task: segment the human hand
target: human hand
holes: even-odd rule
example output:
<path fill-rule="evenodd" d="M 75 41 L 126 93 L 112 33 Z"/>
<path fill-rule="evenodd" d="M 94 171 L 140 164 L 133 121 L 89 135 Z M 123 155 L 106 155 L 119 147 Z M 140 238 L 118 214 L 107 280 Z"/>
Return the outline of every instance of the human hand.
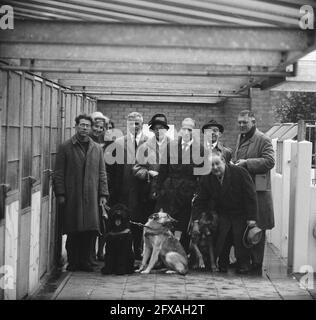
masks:
<path fill-rule="evenodd" d="M 151 199 L 154 200 L 158 198 L 158 193 L 156 192 L 152 192 L 151 195 Z"/>
<path fill-rule="evenodd" d="M 235 165 L 243 167 L 246 167 L 247 165 L 247 160 L 243 159 L 239 159 L 235 164 Z"/>
<path fill-rule="evenodd" d="M 199 234 L 200 232 L 199 227 L 199 223 L 198 221 L 194 221 L 193 224 L 192 230 L 192 234 Z"/>
<path fill-rule="evenodd" d="M 250 227 L 254 227 L 256 225 L 256 221 L 252 220 L 247 220 L 247 225 Z"/>
<path fill-rule="evenodd" d="M 150 176 L 154 177 L 158 175 L 158 172 L 154 170 L 149 170 L 148 172 Z"/>
<path fill-rule="evenodd" d="M 100 196 L 100 200 L 99 205 L 105 208 L 108 208 L 107 204 L 107 200 L 106 197 L 102 196 L 101 198 Z"/>

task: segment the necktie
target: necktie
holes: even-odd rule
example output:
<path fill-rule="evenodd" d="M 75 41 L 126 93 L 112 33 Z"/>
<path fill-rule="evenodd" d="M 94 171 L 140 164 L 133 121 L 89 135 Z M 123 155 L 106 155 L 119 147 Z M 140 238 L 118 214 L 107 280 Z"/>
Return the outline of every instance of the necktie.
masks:
<path fill-rule="evenodd" d="M 187 142 L 184 142 L 182 146 L 182 150 L 187 151 L 187 150 L 189 146 Z"/>
<path fill-rule="evenodd" d="M 135 155 L 136 154 L 137 148 L 137 139 L 136 141 L 137 134 L 135 134 L 134 139 Z"/>
<path fill-rule="evenodd" d="M 221 186 L 223 182 L 223 176 L 219 177 L 218 176 L 218 180 L 220 184 Z"/>

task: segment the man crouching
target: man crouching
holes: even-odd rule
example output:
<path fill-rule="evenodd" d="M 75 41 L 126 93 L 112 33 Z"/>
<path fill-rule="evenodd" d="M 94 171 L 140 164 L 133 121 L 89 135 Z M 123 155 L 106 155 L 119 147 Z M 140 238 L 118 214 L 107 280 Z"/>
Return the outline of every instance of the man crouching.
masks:
<path fill-rule="evenodd" d="M 257 204 L 255 188 L 254 184 L 248 172 L 243 168 L 233 165 L 225 163 L 225 160 L 221 153 L 216 152 L 212 152 L 209 158 L 211 165 L 211 174 L 201 177 L 200 182 L 199 191 L 193 205 L 193 220 L 198 222 L 202 213 L 208 211 L 212 206 L 218 214 L 218 231 L 215 249 L 215 259 L 219 258 L 218 264 L 220 272 L 227 272 L 229 261 L 229 251 L 232 244 L 234 245 L 238 265 L 237 272 L 241 274 L 245 274 L 249 272 L 250 254 L 249 250 L 242 245 L 242 239 L 246 226 L 255 226 L 257 217 Z M 193 232 L 195 227 L 193 225 Z"/>

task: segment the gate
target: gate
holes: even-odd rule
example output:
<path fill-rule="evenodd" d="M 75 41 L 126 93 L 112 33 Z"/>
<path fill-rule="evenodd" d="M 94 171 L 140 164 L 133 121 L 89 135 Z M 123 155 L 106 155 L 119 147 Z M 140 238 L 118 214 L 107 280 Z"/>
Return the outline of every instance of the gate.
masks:
<path fill-rule="evenodd" d="M 96 102 L 81 95 L 66 94 L 60 86 L 36 76 L 30 74 L 0 70 L 0 220 L 0 270 L 9 270 L 11 274 L 0 275 L 0 284 L 10 277 L 13 288 L 0 286 L 0 299 L 22 299 L 38 288 L 41 278 L 53 269 L 60 255 L 61 243 L 60 220 L 56 211 L 54 194 L 52 188 L 52 175 L 58 145 L 74 133 L 74 117 L 83 111 L 90 113 L 95 109 Z"/>

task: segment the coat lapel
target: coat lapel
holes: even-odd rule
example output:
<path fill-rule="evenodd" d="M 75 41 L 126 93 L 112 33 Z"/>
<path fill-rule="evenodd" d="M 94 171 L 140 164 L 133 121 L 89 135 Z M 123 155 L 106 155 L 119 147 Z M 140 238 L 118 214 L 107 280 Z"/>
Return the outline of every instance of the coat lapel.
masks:
<path fill-rule="evenodd" d="M 222 196 L 228 191 L 231 181 L 230 182 L 231 178 L 231 175 L 230 170 L 228 166 L 226 166 L 225 169 L 224 177 L 223 182 L 221 188 L 221 192 Z"/>
<path fill-rule="evenodd" d="M 89 145 L 86 156 L 87 158 L 88 156 L 91 152 L 94 146 L 94 143 L 90 137 L 89 140 Z"/>
<path fill-rule="evenodd" d="M 82 146 L 81 146 L 79 141 L 78 140 L 76 136 L 73 136 L 72 138 L 72 142 L 75 148 L 75 150 L 78 154 L 80 158 L 84 161 L 85 161 L 86 157 L 86 155 L 84 151 Z M 90 140 L 89 142 L 89 148 L 90 148 L 92 143 L 91 142 Z M 88 155 L 88 152 L 87 153 Z"/>

